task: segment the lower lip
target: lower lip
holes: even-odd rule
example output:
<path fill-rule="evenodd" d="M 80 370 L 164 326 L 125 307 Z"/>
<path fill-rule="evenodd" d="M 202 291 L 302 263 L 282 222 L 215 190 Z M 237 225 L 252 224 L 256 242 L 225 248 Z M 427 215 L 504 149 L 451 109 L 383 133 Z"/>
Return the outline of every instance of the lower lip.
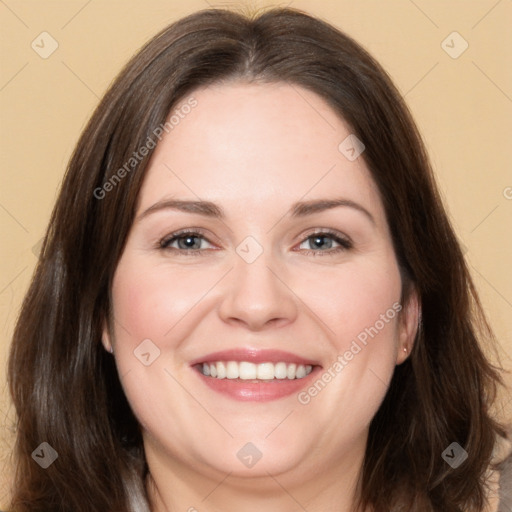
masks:
<path fill-rule="evenodd" d="M 268 401 L 280 399 L 298 392 L 302 389 L 307 386 L 321 368 L 319 366 L 315 366 L 309 375 L 300 379 L 276 379 L 265 381 L 264 380 L 256 382 L 252 380 L 230 379 L 219 379 L 203 375 L 199 370 L 197 372 L 202 381 L 213 390 L 230 398 L 241 401 Z"/>

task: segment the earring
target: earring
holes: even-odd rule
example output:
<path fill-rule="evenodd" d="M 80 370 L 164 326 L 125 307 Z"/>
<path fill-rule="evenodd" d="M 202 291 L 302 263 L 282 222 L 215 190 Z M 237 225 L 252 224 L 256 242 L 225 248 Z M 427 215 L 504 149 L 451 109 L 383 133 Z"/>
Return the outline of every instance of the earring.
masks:
<path fill-rule="evenodd" d="M 404 352 L 407 352 L 407 348 L 405 346 L 403 349 Z"/>
<path fill-rule="evenodd" d="M 114 351 L 112 346 L 111 346 L 109 351 L 112 355 Z"/>

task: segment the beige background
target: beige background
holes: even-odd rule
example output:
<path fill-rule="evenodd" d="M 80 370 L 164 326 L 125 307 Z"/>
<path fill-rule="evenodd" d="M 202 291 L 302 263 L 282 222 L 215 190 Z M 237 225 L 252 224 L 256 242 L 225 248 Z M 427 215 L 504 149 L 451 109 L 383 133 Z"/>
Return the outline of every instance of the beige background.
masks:
<path fill-rule="evenodd" d="M 337 0 L 327 1 L 296 0 L 280 3 L 308 11 L 330 21 L 362 43 L 389 71 L 411 108 L 428 147 L 443 195 L 455 228 L 466 249 L 466 254 L 487 312 L 502 346 L 502 364 L 512 370 L 512 274 L 510 270 L 512 259 L 511 229 L 512 225 L 512 68 L 509 56 L 511 50 L 512 0 L 449 1 L 443 0 Z M 82 128 L 110 81 L 134 52 L 156 32 L 179 17 L 209 6 L 278 5 L 274 2 L 233 2 L 152 0 L 146 1 L 67 0 L 63 1 L 4 0 L 0 2 L 1 27 L 0 124 L 1 161 L 0 220 L 2 235 L 0 270 L 0 450 L 0 464 L 7 463 L 12 434 L 10 429 L 12 414 L 5 387 L 5 367 L 9 343 L 20 304 L 34 268 L 39 247 L 68 158 Z M 47 31 L 58 44 L 58 49 L 44 60 L 31 46 L 32 42 L 39 53 L 51 49 L 49 36 L 38 36 Z M 512 397 L 504 394 L 499 409 L 501 415 L 511 416 Z M 7 495 L 7 481 L 0 481 L 0 505 Z M 463 49 L 464 39 L 470 46 L 457 58 L 452 58 L 442 47 L 453 53 Z M 463 38 L 448 36 L 456 30 Z"/>

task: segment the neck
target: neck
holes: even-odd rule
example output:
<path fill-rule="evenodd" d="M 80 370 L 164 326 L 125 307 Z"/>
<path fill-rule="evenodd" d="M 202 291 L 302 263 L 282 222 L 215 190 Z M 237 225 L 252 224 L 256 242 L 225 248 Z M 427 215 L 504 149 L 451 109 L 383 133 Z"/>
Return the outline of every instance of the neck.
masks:
<path fill-rule="evenodd" d="M 261 512 L 261 510 L 270 510 L 278 512 L 295 512 L 300 509 L 310 512 L 324 512 L 329 509 L 338 512 L 355 512 L 354 503 L 360 492 L 359 479 L 362 467 L 366 438 L 361 446 L 352 446 L 350 451 L 337 459 L 320 464 L 314 470 L 310 464 L 277 475 L 266 471 L 264 475 L 249 478 L 237 476 L 232 472 L 223 474 L 206 467 L 203 472 L 174 458 L 166 457 L 161 450 L 152 450 L 146 445 L 146 456 L 149 468 L 147 487 L 152 512 L 212 512 L 218 510 L 225 512 Z"/>

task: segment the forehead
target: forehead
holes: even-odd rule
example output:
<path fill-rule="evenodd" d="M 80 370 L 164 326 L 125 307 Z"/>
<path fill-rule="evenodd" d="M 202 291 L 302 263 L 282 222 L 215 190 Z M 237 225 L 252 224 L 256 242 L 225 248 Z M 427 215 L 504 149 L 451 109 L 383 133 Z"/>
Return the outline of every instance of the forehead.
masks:
<path fill-rule="evenodd" d="M 222 203 L 226 211 L 246 212 L 279 200 L 280 204 L 310 199 L 344 196 L 370 206 L 378 219 L 383 214 L 377 189 L 362 158 L 350 161 L 338 147 L 351 133 L 350 127 L 336 114 L 320 96 L 296 85 L 282 83 L 270 84 L 233 83 L 212 86 L 195 90 L 180 102 L 173 111 L 173 127 L 159 142 L 152 156 L 139 198 L 140 209 L 144 209 L 165 197 L 172 197 L 209 200 Z M 191 97 L 194 101 L 194 109 L 180 109 Z"/>

